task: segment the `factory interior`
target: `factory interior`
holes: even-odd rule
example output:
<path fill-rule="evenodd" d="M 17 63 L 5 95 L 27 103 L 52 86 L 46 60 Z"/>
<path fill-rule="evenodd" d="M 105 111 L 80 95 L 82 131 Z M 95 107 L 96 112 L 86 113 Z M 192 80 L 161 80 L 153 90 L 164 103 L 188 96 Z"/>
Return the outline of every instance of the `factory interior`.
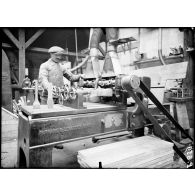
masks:
<path fill-rule="evenodd" d="M 18 28 L 0 28 L 0 35 L 2 42 L 1 52 L 2 60 L 1 133 L 1 168 L 31 168 L 102 169 L 182 169 L 193 168 L 194 134 L 194 84 L 193 80 L 195 57 L 195 28 L 188 27 L 168 28 L 158 27 L 148 28 L 108 28 L 104 27 L 86 28 L 61 27 L 55 28 Z M 59 84 L 62 78 L 63 84 Z"/>

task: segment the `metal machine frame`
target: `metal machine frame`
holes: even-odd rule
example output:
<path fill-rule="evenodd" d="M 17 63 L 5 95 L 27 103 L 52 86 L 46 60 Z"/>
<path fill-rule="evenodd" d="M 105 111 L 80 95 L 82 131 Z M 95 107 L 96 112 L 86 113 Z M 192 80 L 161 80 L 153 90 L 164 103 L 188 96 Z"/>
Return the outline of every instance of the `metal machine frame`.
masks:
<path fill-rule="evenodd" d="M 62 105 L 56 105 L 53 109 L 49 110 L 46 105 L 39 110 L 35 110 L 31 107 L 23 107 L 22 111 L 19 115 L 18 153 L 18 167 L 52 167 L 52 148 L 56 145 L 63 143 L 69 142 L 100 135 L 104 135 L 109 133 L 125 131 L 130 131 L 136 129 L 136 126 L 131 126 L 131 121 L 129 121 L 129 113 L 125 106 L 115 106 L 104 104 L 85 103 L 85 109 L 76 109 L 65 107 Z M 143 103 L 138 94 L 142 91 L 147 97 L 151 99 L 154 103 L 163 113 L 176 127 L 178 131 L 182 131 L 192 142 L 193 140 L 188 134 L 175 120 L 154 96 L 143 82 L 136 76 L 123 76 L 117 77 L 115 81 L 115 88 L 119 89 L 124 93 L 128 93 L 135 101 L 152 124 L 157 135 L 162 133 L 168 141 L 175 143 L 173 148 L 179 156 L 183 159 L 185 163 L 189 165 L 190 162 L 178 147 L 178 143 L 170 137 L 170 136 L 159 124 L 157 120 L 150 113 Z"/>
<path fill-rule="evenodd" d="M 52 150 L 54 146 L 60 144 L 79 140 L 99 135 L 103 135 L 112 132 L 118 132 L 123 131 L 127 129 L 127 113 L 126 109 L 113 106 L 108 106 L 99 104 L 85 103 L 86 109 L 74 109 L 59 105 L 54 105 L 55 112 L 54 110 L 52 113 L 45 105 L 41 105 L 42 109 L 46 111 L 44 114 L 38 111 L 33 113 L 33 109 L 29 106 L 25 108 L 24 106 L 19 115 L 19 123 L 18 146 L 18 167 L 52 167 Z M 57 110 L 62 110 L 60 111 L 55 111 Z"/>

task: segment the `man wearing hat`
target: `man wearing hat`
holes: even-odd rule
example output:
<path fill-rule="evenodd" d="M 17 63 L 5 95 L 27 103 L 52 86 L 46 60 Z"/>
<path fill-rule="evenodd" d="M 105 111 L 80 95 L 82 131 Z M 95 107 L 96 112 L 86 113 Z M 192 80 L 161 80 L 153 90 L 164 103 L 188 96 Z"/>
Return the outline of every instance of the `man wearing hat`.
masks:
<path fill-rule="evenodd" d="M 48 84 L 51 83 L 55 86 L 58 87 L 62 87 L 64 84 L 63 80 L 63 76 L 69 80 L 70 81 L 74 82 L 79 81 L 79 79 L 84 77 L 85 76 L 81 74 L 77 75 L 72 74 L 66 67 L 66 64 L 62 63 L 65 59 L 64 57 L 68 54 L 67 53 L 63 48 L 56 46 L 52 46 L 48 51 L 49 54 L 50 52 L 50 59 L 41 65 L 39 71 L 39 82 L 44 89 L 46 89 L 40 97 L 41 99 L 41 104 L 47 104 L 47 94 Z M 88 60 L 89 56 L 88 55 L 82 63 L 84 63 Z M 58 99 L 54 97 L 54 103 L 58 103 L 57 100 Z"/>

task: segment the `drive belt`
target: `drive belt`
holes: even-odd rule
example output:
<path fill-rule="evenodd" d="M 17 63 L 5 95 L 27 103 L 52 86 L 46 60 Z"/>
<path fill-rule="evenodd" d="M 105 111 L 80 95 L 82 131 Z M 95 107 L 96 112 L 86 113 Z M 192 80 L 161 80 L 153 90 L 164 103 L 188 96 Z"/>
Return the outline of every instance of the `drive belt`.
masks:
<path fill-rule="evenodd" d="M 158 100 L 145 85 L 141 80 L 140 83 L 140 87 L 143 91 L 157 107 L 158 109 L 159 107 L 159 110 L 163 112 L 163 114 L 167 116 L 168 119 L 174 124 L 177 129 L 178 129 L 192 141 L 193 141 L 193 139 L 180 125 L 171 115 L 166 109 Z"/>
<path fill-rule="evenodd" d="M 157 120 L 155 119 L 144 105 L 140 99 L 136 94 L 134 91 L 129 90 L 128 92 L 129 92 L 131 96 L 136 102 L 142 110 L 147 116 L 152 123 L 153 123 L 155 128 L 159 130 L 166 136 L 167 140 L 168 140 L 174 144 L 173 148 L 177 154 L 181 157 L 184 162 L 188 165 L 191 163 L 186 157 L 180 150 L 178 147 L 180 144 L 173 140 L 172 139 L 166 132 L 159 124 Z M 148 89 L 144 84 L 141 80 L 140 87 L 144 92 L 155 104 L 174 124 L 177 127 L 179 127 L 179 130 L 186 133 L 183 129 L 173 118 L 163 106 L 156 98 Z M 187 136 L 193 141 L 193 139 L 187 134 L 188 135 L 184 134 Z M 172 117 L 169 117 L 170 116 Z"/>

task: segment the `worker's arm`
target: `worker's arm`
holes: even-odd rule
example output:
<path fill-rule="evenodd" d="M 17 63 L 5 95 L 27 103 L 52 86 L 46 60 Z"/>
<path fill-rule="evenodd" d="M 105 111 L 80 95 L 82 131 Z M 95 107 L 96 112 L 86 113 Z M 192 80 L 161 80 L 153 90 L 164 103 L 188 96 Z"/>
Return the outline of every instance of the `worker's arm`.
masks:
<path fill-rule="evenodd" d="M 48 83 L 49 85 L 48 76 L 47 64 L 43 63 L 44 64 L 41 64 L 39 71 L 39 81 L 44 89 L 48 89 Z"/>
<path fill-rule="evenodd" d="M 66 78 L 70 81 L 74 82 L 79 81 L 80 78 L 82 78 L 82 75 L 81 74 L 77 75 L 71 73 L 69 70 L 65 69 L 63 72 L 65 78 Z"/>

